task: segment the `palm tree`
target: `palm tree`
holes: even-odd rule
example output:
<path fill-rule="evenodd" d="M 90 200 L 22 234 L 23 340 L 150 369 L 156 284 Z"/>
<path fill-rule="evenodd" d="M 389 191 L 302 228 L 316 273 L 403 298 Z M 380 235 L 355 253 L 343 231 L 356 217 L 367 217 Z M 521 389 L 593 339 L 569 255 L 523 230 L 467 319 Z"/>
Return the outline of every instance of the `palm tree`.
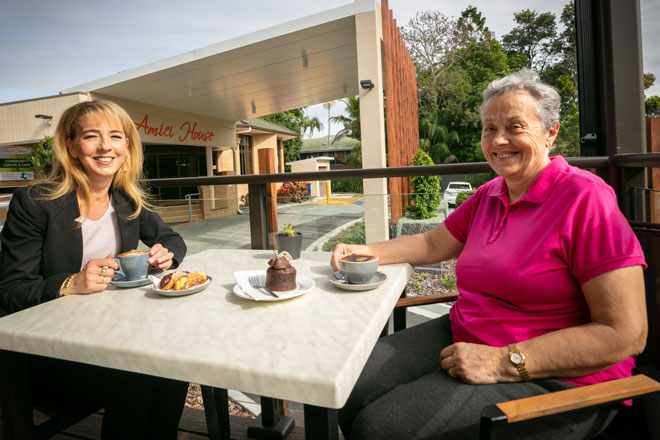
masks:
<path fill-rule="evenodd" d="M 459 145 L 459 134 L 454 130 L 449 130 L 446 126 L 442 124 L 437 110 L 427 116 L 420 118 L 419 123 L 420 148 L 428 153 L 436 164 L 445 163 L 457 162 L 456 157 L 451 154 L 451 148 Z"/>
<path fill-rule="evenodd" d="M 333 143 L 342 137 L 347 135 L 357 140 L 361 140 L 360 121 L 360 116 L 359 97 L 348 97 L 350 98 L 341 100 L 345 105 L 345 111 L 348 116 L 341 115 L 332 117 L 329 120 L 333 122 L 342 124 L 344 128 L 339 131 L 335 136 Z"/>
<path fill-rule="evenodd" d="M 309 128 L 309 138 L 312 138 L 313 132 L 316 129 L 319 133 L 323 129 L 323 125 L 320 121 L 318 117 L 314 117 L 310 118 L 306 115 L 302 117 L 301 128 L 303 137 Z"/>
<path fill-rule="evenodd" d="M 330 143 L 330 139 L 331 119 L 330 112 L 331 108 L 335 106 L 336 104 L 336 100 L 334 100 L 323 103 L 323 107 L 328 109 L 328 146 Z"/>

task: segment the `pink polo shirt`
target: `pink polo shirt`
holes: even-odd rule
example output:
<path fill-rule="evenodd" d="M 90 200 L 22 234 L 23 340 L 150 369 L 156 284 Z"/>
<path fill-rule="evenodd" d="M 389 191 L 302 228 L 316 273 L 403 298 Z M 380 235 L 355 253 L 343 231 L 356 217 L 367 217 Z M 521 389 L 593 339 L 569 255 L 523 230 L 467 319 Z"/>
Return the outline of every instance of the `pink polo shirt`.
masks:
<path fill-rule="evenodd" d="M 629 224 L 618 208 L 614 192 L 603 180 L 589 172 L 570 166 L 561 156 L 556 156 L 537 178 L 524 196 L 514 203 L 509 203 L 507 186 L 503 178 L 499 177 L 481 187 L 445 220 L 445 224 L 451 234 L 465 245 L 456 265 L 459 298 L 449 314 L 454 341 L 503 346 L 557 330 L 590 322 L 590 312 L 581 290 L 581 284 L 598 275 L 618 268 L 636 265 L 646 266 L 642 250 Z M 590 384 L 630 376 L 635 360 L 631 357 L 605 370 L 585 376 L 562 379 L 577 385 Z"/>

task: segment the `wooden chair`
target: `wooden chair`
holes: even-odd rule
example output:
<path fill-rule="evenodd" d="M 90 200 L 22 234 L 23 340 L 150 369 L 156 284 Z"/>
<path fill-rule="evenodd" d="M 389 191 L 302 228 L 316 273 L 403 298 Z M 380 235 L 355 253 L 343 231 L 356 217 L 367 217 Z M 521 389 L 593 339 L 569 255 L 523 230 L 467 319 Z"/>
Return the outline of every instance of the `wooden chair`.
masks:
<path fill-rule="evenodd" d="M 506 427 L 511 424 L 590 407 L 609 405 L 619 405 L 620 409 L 613 422 L 595 438 L 604 440 L 619 439 L 660 439 L 660 348 L 658 344 L 660 336 L 660 227 L 644 223 L 630 222 L 642 246 L 648 267 L 644 274 L 645 278 L 647 309 L 649 330 L 646 349 L 637 359 L 638 369 L 633 377 L 583 387 L 486 406 L 483 410 L 480 423 L 480 440 L 488 440 L 497 438 L 497 433 L 501 432 L 502 438 L 506 438 Z M 405 311 L 407 307 L 433 303 L 455 301 L 457 295 L 435 295 L 426 297 L 402 298 L 398 301 L 393 315 L 395 332 L 406 327 Z M 619 403 L 630 398 L 635 401 L 632 407 L 623 406 Z"/>
<path fill-rule="evenodd" d="M 48 439 L 100 410 L 98 406 L 77 402 L 64 402 L 56 396 L 43 395 L 32 398 L 29 377 L 28 356 L 21 353 L 0 351 L 0 385 L 2 400 L 0 404 L 0 414 L 2 422 L 2 439 Z M 46 416 L 47 420 L 38 424 L 35 423 L 33 413 L 34 409 Z"/>

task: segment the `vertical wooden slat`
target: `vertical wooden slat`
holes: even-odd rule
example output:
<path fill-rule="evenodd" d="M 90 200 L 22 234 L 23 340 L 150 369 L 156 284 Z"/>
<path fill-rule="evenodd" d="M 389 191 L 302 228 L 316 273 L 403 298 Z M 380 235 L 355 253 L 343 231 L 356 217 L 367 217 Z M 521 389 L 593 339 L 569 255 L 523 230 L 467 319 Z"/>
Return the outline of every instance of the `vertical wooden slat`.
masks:
<path fill-rule="evenodd" d="M 386 105 L 388 151 L 389 166 L 408 166 L 419 147 L 416 75 L 416 70 L 404 41 L 388 6 L 388 0 L 383 0 L 382 5 L 383 41 L 383 56 L 384 62 Z M 391 220 L 394 224 L 403 216 L 404 208 L 408 202 L 407 194 L 410 190 L 410 178 L 390 178 L 390 198 Z"/>
<path fill-rule="evenodd" d="M 660 118 L 647 118 L 646 121 L 647 147 L 648 152 L 660 153 Z M 651 190 L 650 195 L 650 221 L 656 223 L 660 222 L 660 193 Z M 652 188 L 656 190 L 660 190 L 660 169 L 654 168 L 652 170 Z"/>
<path fill-rule="evenodd" d="M 269 240 L 268 239 L 270 249 L 275 249 L 275 241 L 272 237 L 278 230 L 277 207 L 277 202 L 276 183 L 267 183 L 267 199 L 266 208 L 268 228 Z M 272 174 L 276 173 L 275 162 L 275 157 L 273 149 L 269 148 L 258 149 L 259 174 Z"/>

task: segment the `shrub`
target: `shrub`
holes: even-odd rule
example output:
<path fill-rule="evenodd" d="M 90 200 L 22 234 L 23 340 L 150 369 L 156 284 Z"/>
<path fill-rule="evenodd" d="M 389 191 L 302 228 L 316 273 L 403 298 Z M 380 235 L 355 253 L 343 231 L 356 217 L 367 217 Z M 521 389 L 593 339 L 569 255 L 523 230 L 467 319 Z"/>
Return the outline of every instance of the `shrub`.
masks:
<path fill-rule="evenodd" d="M 301 182 L 285 182 L 277 191 L 277 198 L 278 203 L 301 203 L 309 198 L 309 192 L 305 183 Z"/>
<path fill-rule="evenodd" d="M 408 199 L 412 202 L 407 208 L 407 212 L 408 216 L 414 219 L 427 219 L 435 216 L 441 200 L 439 195 L 441 176 L 414 176 L 411 180 L 411 184 L 413 192 Z M 433 161 L 429 155 L 424 151 L 420 149 L 416 155 L 412 158 L 412 164 L 416 166 L 433 165 Z"/>
<path fill-rule="evenodd" d="M 354 193 L 362 194 L 364 192 L 363 187 L 363 183 L 362 179 L 348 179 L 344 180 L 331 180 L 331 191 L 339 193 L 341 192 Z"/>
<path fill-rule="evenodd" d="M 456 197 L 456 208 L 457 208 L 466 200 L 473 194 L 475 193 L 475 189 L 470 191 L 463 191 L 458 193 Z"/>
<path fill-rule="evenodd" d="M 323 251 L 332 251 L 338 243 L 353 244 L 366 244 L 365 227 L 364 223 L 359 222 L 342 231 L 336 236 L 332 238 L 327 242 L 323 244 Z"/>
<path fill-rule="evenodd" d="M 491 180 L 497 177 L 497 173 L 481 173 L 479 174 L 466 176 L 464 180 L 470 183 L 473 189 L 477 188 Z"/>

